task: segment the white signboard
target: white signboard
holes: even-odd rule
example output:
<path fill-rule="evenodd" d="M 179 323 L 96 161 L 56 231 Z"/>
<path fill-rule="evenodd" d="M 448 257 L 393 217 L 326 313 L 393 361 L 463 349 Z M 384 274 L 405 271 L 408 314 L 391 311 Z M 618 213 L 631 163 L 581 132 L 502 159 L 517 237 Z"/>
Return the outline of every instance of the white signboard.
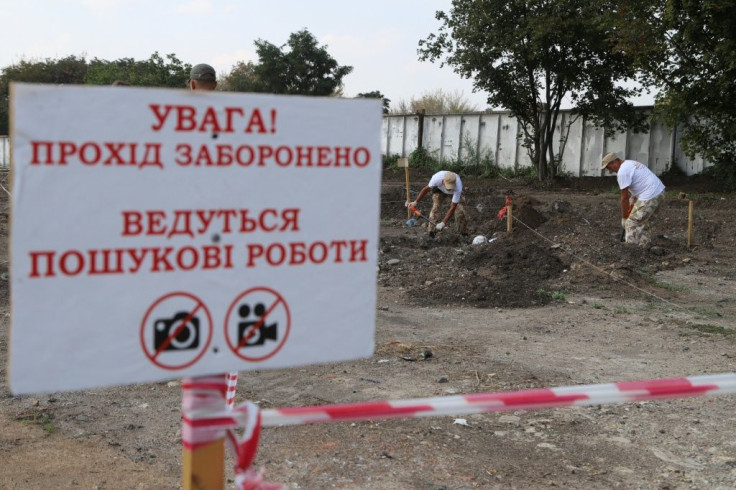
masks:
<path fill-rule="evenodd" d="M 373 350 L 381 162 L 380 143 L 381 101 L 113 87 L 66 87 L 14 84 L 11 94 L 13 190 L 11 266 L 12 321 L 10 351 L 10 386 L 14 393 L 70 390 L 244 370 L 286 367 L 371 356 Z"/>

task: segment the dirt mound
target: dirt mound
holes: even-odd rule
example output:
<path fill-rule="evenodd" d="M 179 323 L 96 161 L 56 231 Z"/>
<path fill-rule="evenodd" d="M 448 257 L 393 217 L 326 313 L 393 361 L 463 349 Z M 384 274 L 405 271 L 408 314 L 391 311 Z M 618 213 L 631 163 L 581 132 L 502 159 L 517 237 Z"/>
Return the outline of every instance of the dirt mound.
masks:
<path fill-rule="evenodd" d="M 453 222 L 433 239 L 424 226 L 406 227 L 406 190 L 403 181 L 384 182 L 382 194 L 382 217 L 386 230 L 382 231 L 379 284 L 401 288 L 409 304 L 439 304 L 481 307 L 520 307 L 542 305 L 565 296 L 562 292 L 584 292 L 592 286 L 601 287 L 622 296 L 636 296 L 656 285 L 654 274 L 682 265 L 682 256 L 688 252 L 684 238 L 687 227 L 687 199 L 670 199 L 654 225 L 653 242 L 648 250 L 620 243 L 619 205 L 617 192 L 600 179 L 598 189 L 582 193 L 533 191 L 528 188 L 515 188 L 469 177 L 464 194 L 469 223 L 467 236 L 460 236 Z M 696 215 L 694 244 L 704 249 L 711 248 L 713 241 L 723 233 L 717 221 L 702 219 Z M 498 220 L 497 216 L 509 196 L 513 206 L 513 231 L 508 234 L 506 217 Z M 703 198 L 701 207 L 710 209 L 724 206 L 724 201 Z M 482 235 L 492 241 L 477 247 L 471 244 L 476 235 Z M 427 216 L 431 205 L 426 198 L 418 207 Z M 420 187 L 410 189 L 414 199 Z"/>

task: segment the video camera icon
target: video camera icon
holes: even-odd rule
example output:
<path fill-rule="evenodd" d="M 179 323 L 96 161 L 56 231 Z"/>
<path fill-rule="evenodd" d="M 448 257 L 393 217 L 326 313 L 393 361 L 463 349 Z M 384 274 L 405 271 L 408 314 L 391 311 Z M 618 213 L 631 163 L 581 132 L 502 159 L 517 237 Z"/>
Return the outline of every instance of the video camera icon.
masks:
<path fill-rule="evenodd" d="M 225 339 L 229 348 L 236 357 L 248 362 L 263 362 L 271 359 L 278 354 L 287 342 L 291 329 L 291 314 L 287 303 L 282 295 L 277 291 L 268 287 L 258 286 L 246 290 L 235 297 L 228 308 L 224 324 Z"/>
<path fill-rule="evenodd" d="M 245 348 L 250 347 L 263 346 L 268 341 L 278 341 L 278 336 L 277 321 L 266 325 L 266 306 L 262 303 L 257 303 L 253 308 L 248 304 L 243 304 L 238 308 L 238 313 L 241 320 L 238 324 L 238 346 Z M 255 316 L 251 319 L 251 312 Z"/>

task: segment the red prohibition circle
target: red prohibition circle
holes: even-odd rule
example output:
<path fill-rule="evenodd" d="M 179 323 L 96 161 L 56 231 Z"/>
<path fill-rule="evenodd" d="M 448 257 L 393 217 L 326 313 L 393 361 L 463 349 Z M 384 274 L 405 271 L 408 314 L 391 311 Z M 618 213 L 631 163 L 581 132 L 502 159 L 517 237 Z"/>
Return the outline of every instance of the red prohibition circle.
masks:
<path fill-rule="evenodd" d="M 226 314 L 224 324 L 224 330 L 226 342 L 233 353 L 238 357 L 244 360 L 252 362 L 258 362 L 266 360 L 278 353 L 285 344 L 290 332 L 290 311 L 286 302 L 280 294 L 271 288 L 265 287 L 254 287 L 240 294 L 231 304 Z M 269 311 L 276 307 L 279 303 L 283 306 L 286 316 L 286 321 L 285 332 L 283 338 L 272 352 L 260 357 L 247 356 L 239 353 L 239 346 L 232 342 L 228 334 L 228 321 L 233 310 L 238 303 L 246 296 L 259 291 L 269 293 L 277 299 L 268 310 Z"/>
<path fill-rule="evenodd" d="M 212 340 L 213 334 L 213 322 L 209 311 L 202 301 L 194 295 L 184 292 L 173 292 L 163 296 L 154 302 L 147 310 L 142 321 L 139 335 L 142 348 L 145 355 L 153 364 L 163 369 L 172 371 L 184 369 L 191 366 L 201 359 L 201 358 L 207 351 Z M 157 360 L 158 352 L 150 353 L 146 345 L 144 332 L 150 315 L 156 307 L 166 300 L 176 296 L 180 296 L 193 300 L 196 306 L 190 314 L 192 314 L 201 308 L 203 309 L 209 323 L 207 339 L 200 353 L 193 359 L 185 364 L 172 366 L 164 364 Z"/>

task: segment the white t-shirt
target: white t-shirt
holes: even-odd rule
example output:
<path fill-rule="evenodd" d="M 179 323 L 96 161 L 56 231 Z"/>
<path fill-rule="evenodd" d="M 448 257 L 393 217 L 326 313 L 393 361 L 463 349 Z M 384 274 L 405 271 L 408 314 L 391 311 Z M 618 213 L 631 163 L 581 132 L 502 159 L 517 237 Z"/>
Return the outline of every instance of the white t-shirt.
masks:
<path fill-rule="evenodd" d="M 444 186 L 443 180 L 444 176 L 448 171 L 439 171 L 432 176 L 428 184 L 429 188 L 436 188 L 445 194 L 452 194 L 452 203 L 459 203 L 462 191 L 462 183 L 459 175 L 456 174 L 457 178 L 455 183 L 455 187 L 454 191 L 447 190 Z"/>
<path fill-rule="evenodd" d="M 621 190 L 628 188 L 629 193 L 644 201 L 652 199 L 660 194 L 664 191 L 665 187 L 659 178 L 646 166 L 639 162 L 631 160 L 624 160 L 617 173 L 617 178 L 618 184 Z"/>

